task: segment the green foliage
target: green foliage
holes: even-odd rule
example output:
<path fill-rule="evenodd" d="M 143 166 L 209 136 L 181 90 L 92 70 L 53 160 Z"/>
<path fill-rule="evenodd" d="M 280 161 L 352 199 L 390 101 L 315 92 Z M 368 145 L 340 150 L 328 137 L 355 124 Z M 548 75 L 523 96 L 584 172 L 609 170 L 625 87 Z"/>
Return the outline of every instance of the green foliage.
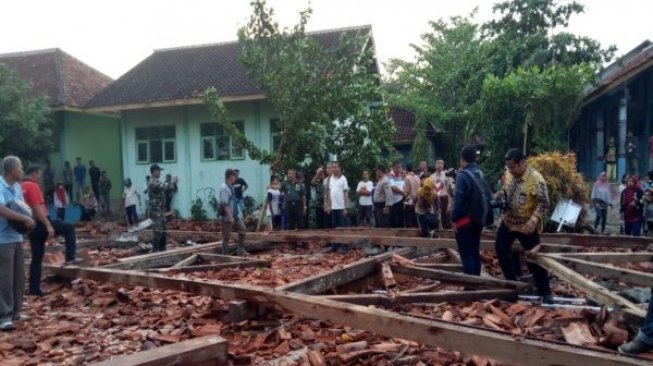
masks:
<path fill-rule="evenodd" d="M 311 13 L 310 9 L 301 13 L 299 22 L 291 29 L 283 29 L 275 22 L 273 10 L 267 7 L 264 0 L 252 1 L 253 13 L 247 25 L 239 30 L 239 39 L 242 45 L 241 61 L 252 79 L 260 85 L 268 101 L 278 114 L 279 143 L 275 151 L 266 151 L 257 146 L 235 128 L 229 120 L 227 108 L 221 103 L 215 90 L 210 90 L 206 93 L 205 102 L 209 106 L 212 116 L 235 138 L 245 147 L 251 158 L 270 165 L 274 171 L 304 164 L 314 166 L 323 163 L 329 154 L 335 154 L 346 165 L 378 163 L 394 151 L 391 143 L 395 127 L 387 117 L 385 106 L 380 103 L 381 98 L 379 77 L 372 72 L 376 67 L 373 45 L 369 34 L 358 31 L 347 32 L 337 43 L 329 48 L 322 47 L 315 38 L 306 33 L 305 28 Z"/>
<path fill-rule="evenodd" d="M 566 130 L 577 116 L 582 91 L 598 68 L 614 56 L 615 47 L 604 49 L 593 39 L 572 34 L 566 31 L 572 16 L 584 12 L 583 6 L 575 2 L 562 3 L 556 0 L 507 0 L 494 5 L 495 19 L 480 25 L 474 19 L 474 13 L 467 17 L 457 17 L 431 22 L 431 32 L 422 36 L 423 44 L 413 46 L 417 52 L 417 59 L 413 62 L 394 60 L 390 63 L 390 81 L 386 89 L 392 104 L 414 111 L 419 121 L 430 121 L 443 131 L 445 146 L 440 147 L 448 161 L 455 161 L 455 153 L 463 143 L 470 142 L 473 135 L 480 132 L 487 142 L 486 151 L 491 154 L 484 164 L 493 172 L 498 172 L 503 164 L 501 158 L 507 149 L 523 145 L 526 139 L 532 152 L 542 152 L 553 149 L 567 150 Z"/>
<path fill-rule="evenodd" d="M 50 110 L 46 97 L 39 97 L 33 98 L 29 96 L 30 84 L 23 80 L 14 72 L 8 69 L 4 64 L 0 63 L 0 155 L 4 156 L 10 154 L 18 156 L 25 161 L 42 161 L 53 148 L 52 133 L 53 123 L 49 118 Z"/>
<path fill-rule="evenodd" d="M 191 219 L 194 221 L 206 221 L 208 220 L 207 211 L 205 210 L 203 200 L 200 198 L 196 198 L 193 202 L 192 206 L 191 207 Z"/>

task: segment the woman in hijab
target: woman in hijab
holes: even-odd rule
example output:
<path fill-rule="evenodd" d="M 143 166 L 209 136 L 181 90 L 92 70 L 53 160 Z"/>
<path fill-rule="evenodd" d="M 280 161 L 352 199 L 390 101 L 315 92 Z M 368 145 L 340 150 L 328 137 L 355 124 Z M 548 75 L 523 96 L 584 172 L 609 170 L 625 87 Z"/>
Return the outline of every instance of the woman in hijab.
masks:
<path fill-rule="evenodd" d="M 636 176 L 630 176 L 627 181 L 626 187 L 621 195 L 621 211 L 625 224 L 625 234 L 629 236 L 640 236 L 643 216 L 643 207 L 642 202 L 643 192 L 640 186 L 639 181 Z"/>
<path fill-rule="evenodd" d="M 610 186 L 606 172 L 602 172 L 594 185 L 591 196 L 591 201 L 596 211 L 595 227 L 598 231 L 599 223 L 601 226 L 601 233 L 604 234 L 606 225 L 608 206 L 610 206 L 611 198 Z"/>
<path fill-rule="evenodd" d="M 430 230 L 433 230 L 438 227 L 435 212 L 437 212 L 437 207 L 438 203 L 437 198 L 437 194 L 435 190 L 435 184 L 433 178 L 427 178 L 422 182 L 422 187 L 417 190 L 417 195 L 415 207 L 415 212 L 417 216 L 417 220 L 420 228 L 422 237 L 429 237 Z"/>

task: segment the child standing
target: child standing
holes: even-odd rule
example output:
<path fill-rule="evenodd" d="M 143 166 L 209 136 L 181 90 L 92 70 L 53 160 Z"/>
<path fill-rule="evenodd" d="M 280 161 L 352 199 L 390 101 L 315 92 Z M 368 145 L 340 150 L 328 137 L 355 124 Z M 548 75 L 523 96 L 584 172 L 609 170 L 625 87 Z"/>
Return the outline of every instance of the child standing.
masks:
<path fill-rule="evenodd" d="M 82 212 L 81 221 L 92 221 L 95 215 L 98 204 L 97 200 L 90 186 L 85 186 L 82 198 L 82 202 L 81 202 L 83 210 Z"/>
<path fill-rule="evenodd" d="M 66 192 L 64 184 L 60 182 L 58 183 L 54 193 L 54 202 L 56 210 L 56 216 L 58 220 L 64 221 L 66 209 L 69 203 L 69 197 L 67 192 Z"/>
<path fill-rule="evenodd" d="M 270 226 L 272 230 L 276 231 L 281 229 L 281 198 L 280 181 L 278 177 L 274 176 L 271 179 L 271 183 L 267 191 L 267 195 L 268 215 L 270 218 Z"/>
<path fill-rule="evenodd" d="M 373 218 L 373 211 L 372 192 L 374 188 L 374 183 L 370 180 L 369 171 L 365 169 L 362 174 L 362 180 L 358 184 L 356 191 L 359 197 L 358 218 L 358 222 L 359 226 L 374 227 Z"/>

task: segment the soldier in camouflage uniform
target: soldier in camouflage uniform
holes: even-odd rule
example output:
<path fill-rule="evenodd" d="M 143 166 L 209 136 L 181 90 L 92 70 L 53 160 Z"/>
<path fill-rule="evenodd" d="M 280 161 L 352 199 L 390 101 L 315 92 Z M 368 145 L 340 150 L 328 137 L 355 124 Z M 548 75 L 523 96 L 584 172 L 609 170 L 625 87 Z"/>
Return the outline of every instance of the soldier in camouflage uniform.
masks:
<path fill-rule="evenodd" d="M 148 184 L 148 204 L 149 218 L 153 221 L 152 228 L 153 232 L 152 247 L 154 252 L 165 251 L 166 247 L 165 217 L 166 197 L 166 184 L 162 181 L 160 176 L 162 168 L 157 164 L 153 164 L 150 168 L 151 178 Z"/>
<path fill-rule="evenodd" d="M 307 207 L 306 202 L 306 196 L 304 184 L 297 180 L 296 174 L 296 170 L 292 169 L 288 169 L 287 176 L 287 180 L 282 184 L 281 189 L 283 196 L 283 203 L 286 216 L 287 228 L 289 230 L 295 230 L 302 229 L 303 223 L 303 216 L 306 212 Z"/>

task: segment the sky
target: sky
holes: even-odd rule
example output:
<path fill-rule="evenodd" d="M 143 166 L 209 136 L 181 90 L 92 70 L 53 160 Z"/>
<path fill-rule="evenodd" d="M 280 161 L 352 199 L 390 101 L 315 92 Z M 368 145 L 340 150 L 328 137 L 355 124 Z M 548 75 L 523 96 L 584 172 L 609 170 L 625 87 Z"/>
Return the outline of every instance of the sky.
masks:
<path fill-rule="evenodd" d="M 23 0 L 3 2 L 0 16 L 0 53 L 16 52 L 58 47 L 113 78 L 117 78 L 151 54 L 156 49 L 236 40 L 237 29 L 245 24 L 251 12 L 249 0 L 187 0 L 183 1 L 153 0 Z M 420 35 L 429 30 L 428 21 L 459 15 L 465 15 L 478 8 L 477 20 L 484 21 L 491 18 L 494 0 L 312 0 L 313 15 L 308 25 L 309 30 L 317 30 L 371 24 L 377 49 L 377 57 L 382 64 L 393 58 L 411 60 L 414 56 L 410 43 L 420 43 Z M 653 0 L 577 0 L 586 6 L 586 12 L 572 19 L 570 31 L 597 39 L 604 45 L 617 45 L 619 54 L 623 54 L 648 38 L 653 38 L 653 30 L 650 26 L 650 16 L 653 12 Z M 298 12 L 308 7 L 308 0 L 268 0 L 268 4 L 274 8 L 281 25 L 291 26 L 297 22 Z"/>

